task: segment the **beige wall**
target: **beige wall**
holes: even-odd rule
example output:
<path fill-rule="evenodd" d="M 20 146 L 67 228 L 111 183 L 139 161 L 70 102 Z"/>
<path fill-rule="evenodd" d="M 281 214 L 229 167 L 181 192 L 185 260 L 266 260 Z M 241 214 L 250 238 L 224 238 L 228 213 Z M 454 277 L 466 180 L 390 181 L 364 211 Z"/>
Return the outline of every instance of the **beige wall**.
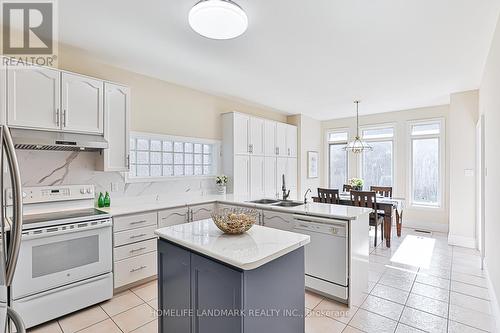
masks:
<path fill-rule="evenodd" d="M 451 97 L 448 125 L 450 156 L 450 186 L 449 190 L 450 200 L 450 224 L 449 243 L 454 245 L 465 246 L 473 248 L 476 246 L 475 231 L 476 221 L 475 210 L 475 188 L 476 184 L 475 171 L 476 133 L 476 124 L 478 119 L 479 95 L 478 90 L 470 91 L 452 94 Z"/>
<path fill-rule="evenodd" d="M 313 193 L 308 194 L 309 199 L 317 194 L 317 188 L 322 186 L 323 168 L 322 138 L 321 125 L 321 121 L 302 115 L 288 116 L 288 123 L 298 126 L 298 150 L 297 154 L 298 162 L 298 198 L 296 199 L 302 200 L 305 192 L 309 187 Z M 319 153 L 319 171 L 318 178 L 308 178 L 308 165 L 307 152 L 309 151 L 315 151 Z"/>
<path fill-rule="evenodd" d="M 394 196 L 403 197 L 408 198 L 408 163 L 409 159 L 407 141 L 407 122 L 411 120 L 416 120 L 436 118 L 445 118 L 445 128 L 448 128 L 447 122 L 449 111 L 449 105 L 439 106 L 392 112 L 362 116 L 360 118 L 360 126 L 384 124 L 393 124 L 396 130 L 395 137 L 395 164 L 394 171 L 395 175 L 394 184 Z M 405 226 L 445 232 L 448 231 L 449 203 L 448 191 L 445 190 L 445 198 L 444 206 L 440 209 L 411 208 L 409 207 L 405 208 L 404 223 Z M 322 122 L 323 149 L 324 155 L 327 156 L 326 149 L 326 134 L 328 130 L 342 128 L 347 128 L 352 139 L 356 133 L 356 128 L 355 117 L 338 119 Z M 358 158 L 355 154 L 349 153 L 349 178 L 358 176 Z M 448 148 L 446 145 L 445 182 L 445 189 L 449 189 L 449 167 Z M 326 164 L 326 156 L 323 161 L 323 185 L 326 185 L 328 177 Z M 446 138 L 446 142 L 450 141 Z"/>
<path fill-rule="evenodd" d="M 128 85 L 131 89 L 132 95 L 132 107 L 131 124 L 132 130 L 137 131 L 215 139 L 222 139 L 222 125 L 220 114 L 226 112 L 237 111 L 275 120 L 285 122 L 287 115 L 280 111 L 216 96 L 118 68 L 111 65 L 102 63 L 85 54 L 84 50 L 64 46 L 60 46 L 58 63 L 60 68 Z"/>
<path fill-rule="evenodd" d="M 500 154 L 499 150 L 500 140 L 500 19 L 499 21 L 485 68 L 480 88 L 480 96 L 479 103 L 480 114 L 484 115 L 485 121 L 485 165 L 486 169 L 485 190 L 485 232 L 486 260 L 490 279 L 496 292 L 497 304 L 500 299 L 500 270 L 499 249 L 498 245 L 500 242 L 500 223 L 498 213 L 498 191 L 500 187 Z"/>

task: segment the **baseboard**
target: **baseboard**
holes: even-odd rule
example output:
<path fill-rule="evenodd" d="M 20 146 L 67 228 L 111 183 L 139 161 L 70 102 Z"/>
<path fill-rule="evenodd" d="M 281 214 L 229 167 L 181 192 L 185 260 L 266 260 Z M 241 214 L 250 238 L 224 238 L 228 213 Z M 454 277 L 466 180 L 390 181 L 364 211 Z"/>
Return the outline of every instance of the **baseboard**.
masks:
<path fill-rule="evenodd" d="M 499 301 L 495 292 L 495 289 L 491 281 L 487 263 L 487 259 L 485 257 L 484 262 L 484 269 L 486 273 L 487 284 L 491 294 L 491 300 L 492 314 L 493 314 L 496 326 L 496 332 L 500 332 L 500 306 Z"/>
<path fill-rule="evenodd" d="M 448 233 L 448 224 L 438 223 L 429 222 L 415 221 L 404 219 L 403 220 L 403 228 L 408 228 L 422 230 L 435 232 Z"/>
<path fill-rule="evenodd" d="M 467 237 L 449 234 L 448 237 L 448 244 L 451 245 L 469 248 L 474 249 L 476 248 L 476 239 L 471 237 Z"/>

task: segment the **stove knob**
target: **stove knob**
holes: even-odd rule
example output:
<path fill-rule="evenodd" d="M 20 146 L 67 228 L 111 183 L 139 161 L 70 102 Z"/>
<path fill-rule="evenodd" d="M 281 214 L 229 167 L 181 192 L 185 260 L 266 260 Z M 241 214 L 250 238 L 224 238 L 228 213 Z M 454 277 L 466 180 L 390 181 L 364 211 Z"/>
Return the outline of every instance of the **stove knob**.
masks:
<path fill-rule="evenodd" d="M 87 191 L 86 189 L 87 194 L 91 194 L 92 192 L 91 188 L 87 188 Z"/>
<path fill-rule="evenodd" d="M 85 194 L 85 188 L 81 188 L 80 191 L 81 194 Z"/>

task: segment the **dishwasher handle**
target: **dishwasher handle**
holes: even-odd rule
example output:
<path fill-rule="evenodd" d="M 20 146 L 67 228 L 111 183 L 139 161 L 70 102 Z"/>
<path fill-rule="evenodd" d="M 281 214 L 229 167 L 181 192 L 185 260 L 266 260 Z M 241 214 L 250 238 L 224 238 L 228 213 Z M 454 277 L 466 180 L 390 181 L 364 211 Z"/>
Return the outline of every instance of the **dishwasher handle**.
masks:
<path fill-rule="evenodd" d="M 293 219 L 296 221 L 300 221 L 310 223 L 310 222 L 315 223 L 319 223 L 338 226 L 339 227 L 346 227 L 347 225 L 347 221 L 319 217 L 311 216 L 307 216 L 295 214 L 294 216 L 293 214 Z"/>

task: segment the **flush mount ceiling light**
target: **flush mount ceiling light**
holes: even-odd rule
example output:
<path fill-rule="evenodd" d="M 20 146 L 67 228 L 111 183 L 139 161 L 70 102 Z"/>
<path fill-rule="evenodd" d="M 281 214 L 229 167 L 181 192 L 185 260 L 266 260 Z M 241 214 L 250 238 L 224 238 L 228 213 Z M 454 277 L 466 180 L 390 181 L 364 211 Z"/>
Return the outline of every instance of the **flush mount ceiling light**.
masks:
<path fill-rule="evenodd" d="M 359 133 L 359 105 L 360 101 L 353 101 L 356 105 L 356 129 L 357 131 L 355 139 L 347 144 L 344 148 L 346 151 L 350 151 L 357 154 L 357 153 L 361 153 L 365 151 L 369 151 L 373 150 L 372 146 L 371 146 L 366 142 L 361 140 Z"/>
<path fill-rule="evenodd" d="M 229 0 L 202 0 L 192 7 L 189 13 L 189 24 L 194 31 L 203 36 L 212 39 L 223 40 L 235 38 L 241 35 L 247 30 L 248 24 L 248 17 L 242 8 L 235 3 Z"/>

